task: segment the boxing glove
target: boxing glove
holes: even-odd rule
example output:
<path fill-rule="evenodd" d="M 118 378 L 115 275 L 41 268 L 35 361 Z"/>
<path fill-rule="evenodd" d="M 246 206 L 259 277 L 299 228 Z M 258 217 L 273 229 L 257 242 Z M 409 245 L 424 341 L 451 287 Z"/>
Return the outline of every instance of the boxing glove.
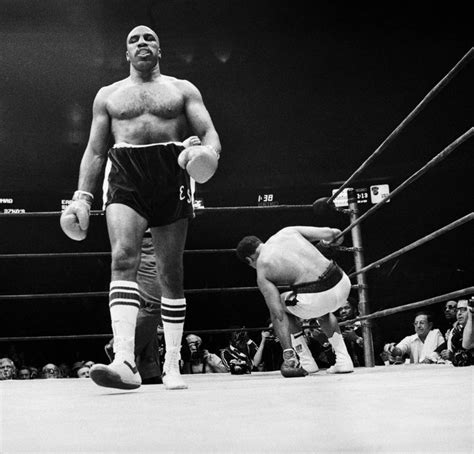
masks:
<path fill-rule="evenodd" d="M 281 366 L 281 374 L 285 377 L 289 378 L 294 377 L 302 377 L 308 375 L 308 372 L 300 366 L 300 363 L 295 351 L 292 349 L 285 349 L 283 352 L 283 362 Z"/>
<path fill-rule="evenodd" d="M 81 241 L 86 238 L 89 225 L 90 210 L 93 200 L 93 195 L 87 192 L 78 190 L 74 194 L 71 204 L 61 213 L 60 222 L 61 228 L 68 237 L 76 241 Z"/>
<path fill-rule="evenodd" d="M 178 157 L 178 163 L 181 168 L 185 169 L 188 173 L 196 182 L 201 184 L 207 182 L 214 174 L 217 168 L 219 156 L 212 146 L 206 146 L 199 145 L 195 146 L 191 146 L 183 150 Z"/>

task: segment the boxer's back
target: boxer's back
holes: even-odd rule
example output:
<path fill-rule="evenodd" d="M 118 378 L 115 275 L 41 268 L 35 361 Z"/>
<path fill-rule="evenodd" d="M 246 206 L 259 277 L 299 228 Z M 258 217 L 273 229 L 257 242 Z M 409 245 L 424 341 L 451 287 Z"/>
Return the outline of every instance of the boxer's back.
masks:
<path fill-rule="evenodd" d="M 274 235 L 265 243 L 258 261 L 266 268 L 266 277 L 276 284 L 294 284 L 316 280 L 327 268 L 329 261 L 319 252 L 317 248 L 300 234 L 296 232 L 281 231 Z"/>

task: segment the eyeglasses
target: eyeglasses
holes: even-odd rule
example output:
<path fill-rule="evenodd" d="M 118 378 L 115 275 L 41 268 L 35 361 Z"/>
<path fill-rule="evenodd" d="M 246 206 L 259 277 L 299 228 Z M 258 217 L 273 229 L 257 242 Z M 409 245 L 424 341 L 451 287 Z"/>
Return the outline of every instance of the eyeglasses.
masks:
<path fill-rule="evenodd" d="M 454 306 L 446 306 L 445 311 L 452 310 L 456 310 L 456 306 L 452 305 Z"/>

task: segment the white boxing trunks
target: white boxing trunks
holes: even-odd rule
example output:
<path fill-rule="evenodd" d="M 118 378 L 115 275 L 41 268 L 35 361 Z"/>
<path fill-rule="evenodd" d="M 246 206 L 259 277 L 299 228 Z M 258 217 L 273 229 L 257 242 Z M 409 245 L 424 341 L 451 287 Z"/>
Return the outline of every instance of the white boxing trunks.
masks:
<path fill-rule="evenodd" d="M 329 313 L 333 313 L 338 309 L 347 301 L 351 288 L 351 283 L 349 278 L 344 272 L 336 263 L 332 261 L 324 273 L 316 281 L 297 284 L 290 287 L 293 291 L 283 293 L 287 311 L 296 316 L 303 319 L 308 319 L 320 317 Z"/>

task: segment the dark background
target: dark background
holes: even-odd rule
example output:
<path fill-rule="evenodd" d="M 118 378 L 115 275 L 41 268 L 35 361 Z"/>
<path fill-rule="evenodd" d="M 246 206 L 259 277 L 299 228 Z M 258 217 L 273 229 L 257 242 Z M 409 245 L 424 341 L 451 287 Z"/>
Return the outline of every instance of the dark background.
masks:
<path fill-rule="evenodd" d="M 330 195 L 363 162 L 472 47 L 472 26 L 469 12 L 450 5 L 438 9 L 432 4 L 348 5 L 342 2 L 318 2 L 313 12 L 310 2 L 214 0 L 184 1 L 28 0 L 0 0 L 0 198 L 13 198 L 13 204 L 0 204 L 1 211 L 12 208 L 30 211 L 60 211 L 62 199 L 68 199 L 76 188 L 80 160 L 88 138 L 93 98 L 100 87 L 128 76 L 124 41 L 131 28 L 142 23 L 157 30 L 163 52 L 161 72 L 192 81 L 200 90 L 222 140 L 223 151 L 218 174 L 197 191 L 207 207 L 257 205 L 258 195 L 271 194 L 279 204 L 310 204 L 317 198 Z M 368 264 L 472 211 L 472 143 L 471 139 L 361 225 Z M 386 182 L 393 189 L 473 125 L 472 60 L 385 150 L 352 185 L 358 189 Z M 473 284 L 472 222 L 367 274 L 371 311 L 417 301 Z M 78 334 L 101 334 L 110 332 L 108 308 L 105 298 L 57 298 L 0 301 L 1 337 Z M 1 294 L 15 294 L 104 291 L 109 283 L 108 258 L 2 259 L 0 263 Z M 347 226 L 346 218 L 316 218 L 309 210 L 283 212 L 205 213 L 193 220 L 186 249 L 233 248 L 242 236 L 251 233 L 266 238 L 283 226 L 297 224 Z M 94 217 L 88 239 L 78 244 L 64 237 L 57 218 L 4 218 L 0 218 L 0 253 L 108 251 L 109 246 L 103 217 Z M 263 326 L 268 316 L 263 300 L 257 292 L 189 295 L 186 330 L 226 328 L 232 325 Z M 185 254 L 186 288 L 255 286 L 255 275 L 231 254 L 220 253 L 212 255 Z M 103 361 L 102 340 L 44 341 L 17 343 L 15 349 L 25 352 L 28 361 L 90 359 Z M 376 321 L 377 342 L 396 340 L 411 332 L 412 311 Z M 336 258 L 347 272 L 353 271 L 353 257 L 344 254 Z M 441 305 L 431 306 L 439 326 L 445 328 Z M 0 342 L 0 353 L 11 353 L 11 346 Z"/>

